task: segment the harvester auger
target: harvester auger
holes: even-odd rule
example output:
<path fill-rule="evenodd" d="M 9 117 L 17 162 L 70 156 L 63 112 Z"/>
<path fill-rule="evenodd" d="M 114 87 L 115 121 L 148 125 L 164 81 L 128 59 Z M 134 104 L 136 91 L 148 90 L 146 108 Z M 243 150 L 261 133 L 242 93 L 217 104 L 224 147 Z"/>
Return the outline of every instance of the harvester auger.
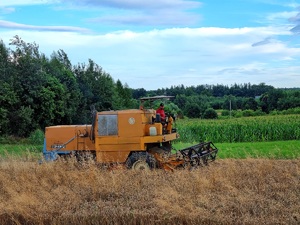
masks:
<path fill-rule="evenodd" d="M 45 139 L 43 152 L 45 161 L 51 161 L 55 160 L 60 156 L 74 156 L 79 159 L 86 158 L 87 155 L 98 163 L 102 164 L 119 165 L 133 169 L 143 169 L 162 168 L 166 170 L 173 170 L 179 168 L 194 168 L 203 165 L 207 165 L 209 161 L 215 160 L 218 150 L 212 142 L 200 143 L 178 151 L 172 155 L 172 142 L 180 137 L 175 126 L 175 117 L 168 115 L 163 122 L 155 110 L 151 108 L 151 103 L 158 100 L 171 98 L 173 96 L 157 96 L 151 97 L 141 98 L 141 105 L 139 109 L 121 110 L 116 111 L 114 110 L 98 112 L 92 108 L 92 124 L 86 125 L 63 125 L 46 127 L 45 132 Z M 145 108 L 143 102 L 149 101 L 150 108 Z"/>

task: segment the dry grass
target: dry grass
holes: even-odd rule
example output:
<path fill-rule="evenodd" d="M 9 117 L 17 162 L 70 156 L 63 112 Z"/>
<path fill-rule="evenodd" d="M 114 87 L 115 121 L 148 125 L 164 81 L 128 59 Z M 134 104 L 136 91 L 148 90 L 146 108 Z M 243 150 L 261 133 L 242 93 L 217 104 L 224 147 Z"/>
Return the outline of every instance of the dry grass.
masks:
<path fill-rule="evenodd" d="M 0 161 L 0 224 L 173 224 L 300 224 L 300 218 L 300 174 L 299 170 L 300 160 L 278 160 L 256 159 L 234 160 L 217 160 L 209 166 L 191 171 L 183 170 L 172 172 L 167 172 L 160 170 L 139 172 L 127 170 L 115 170 L 111 171 L 100 169 L 92 163 L 81 167 L 72 161 L 64 162 L 47 163 L 39 165 L 29 159 L 25 160 L 11 158 Z"/>

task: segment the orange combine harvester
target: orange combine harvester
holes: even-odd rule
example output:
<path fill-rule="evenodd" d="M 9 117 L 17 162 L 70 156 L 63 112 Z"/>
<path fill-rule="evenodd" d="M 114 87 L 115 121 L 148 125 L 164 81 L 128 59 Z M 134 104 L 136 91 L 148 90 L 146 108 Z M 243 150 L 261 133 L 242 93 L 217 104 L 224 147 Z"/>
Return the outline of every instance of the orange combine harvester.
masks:
<path fill-rule="evenodd" d="M 201 143 L 172 153 L 172 142 L 180 137 L 174 125 L 175 119 L 169 115 L 165 121 L 161 121 L 160 115 L 153 109 L 144 109 L 144 101 L 154 101 L 160 99 L 168 99 L 173 96 L 157 96 L 153 97 L 140 98 L 141 104 L 140 109 L 109 111 L 98 112 L 92 109 L 93 122 L 89 125 L 63 125 L 46 127 L 43 153 L 45 161 L 52 161 L 61 156 L 74 156 L 81 160 L 87 157 L 95 158 L 96 162 L 108 165 L 120 165 L 137 170 L 145 169 L 160 168 L 167 170 L 173 170 L 177 168 L 191 168 L 206 164 L 210 161 L 215 160 L 218 150 L 212 142 Z"/>

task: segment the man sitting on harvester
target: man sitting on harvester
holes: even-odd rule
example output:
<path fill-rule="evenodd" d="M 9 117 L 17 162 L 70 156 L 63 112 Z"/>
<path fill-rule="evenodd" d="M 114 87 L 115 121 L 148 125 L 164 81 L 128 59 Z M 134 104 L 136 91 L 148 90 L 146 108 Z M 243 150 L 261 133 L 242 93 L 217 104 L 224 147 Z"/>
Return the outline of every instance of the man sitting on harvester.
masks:
<path fill-rule="evenodd" d="M 159 114 L 160 116 L 161 121 L 164 122 L 165 120 L 165 116 L 164 105 L 162 102 L 157 110 L 156 109 L 156 114 Z"/>

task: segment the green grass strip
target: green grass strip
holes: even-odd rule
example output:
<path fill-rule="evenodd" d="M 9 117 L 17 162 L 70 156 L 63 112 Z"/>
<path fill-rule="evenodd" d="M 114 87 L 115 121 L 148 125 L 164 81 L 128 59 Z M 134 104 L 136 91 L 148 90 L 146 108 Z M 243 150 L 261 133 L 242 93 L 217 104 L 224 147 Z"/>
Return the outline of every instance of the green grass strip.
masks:
<path fill-rule="evenodd" d="M 232 143 L 214 143 L 219 150 L 218 154 L 218 158 L 224 159 L 227 158 L 241 159 L 250 158 L 257 158 L 280 159 L 296 159 L 300 158 L 300 140 L 293 140 L 291 141 L 285 141 L 263 142 L 254 142 Z M 186 143 L 180 142 L 173 145 L 176 150 L 179 150 L 193 145 L 197 143 Z"/>
<path fill-rule="evenodd" d="M 1 144 L 0 147 L 0 157 L 11 156 L 16 156 L 33 155 L 41 155 L 42 149 L 43 149 L 43 145 L 24 144 Z"/>
<path fill-rule="evenodd" d="M 253 142 L 231 143 L 214 143 L 217 148 L 219 149 L 218 158 L 224 159 L 227 158 L 241 159 L 250 158 L 257 158 L 280 159 L 296 159 L 300 158 L 300 140 L 294 140 L 290 141 L 285 141 L 263 142 Z M 25 156 L 29 154 L 39 156 L 41 155 L 43 146 L 42 145 L 22 144 L 2 144 L 0 147 L 0 157 L 11 156 Z M 193 145 L 197 143 L 188 143 L 178 142 L 172 145 L 177 150 L 179 150 Z"/>

